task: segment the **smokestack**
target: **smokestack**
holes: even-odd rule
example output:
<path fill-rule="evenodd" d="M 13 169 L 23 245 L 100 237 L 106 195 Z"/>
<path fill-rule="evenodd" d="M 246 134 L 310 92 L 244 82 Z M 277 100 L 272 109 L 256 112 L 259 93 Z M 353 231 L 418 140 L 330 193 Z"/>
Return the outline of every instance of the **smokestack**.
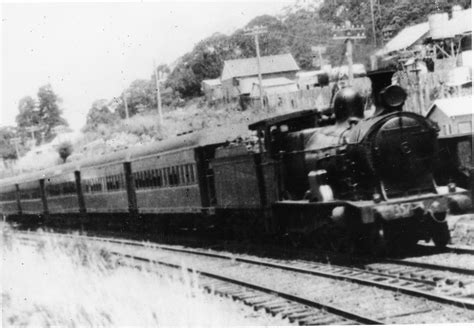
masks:
<path fill-rule="evenodd" d="M 379 70 L 371 71 L 367 72 L 367 77 L 370 78 L 372 86 L 372 98 L 374 103 L 376 107 L 382 106 L 381 100 L 379 96 L 381 91 L 388 86 L 392 84 L 392 76 L 397 71 L 389 69 Z"/>

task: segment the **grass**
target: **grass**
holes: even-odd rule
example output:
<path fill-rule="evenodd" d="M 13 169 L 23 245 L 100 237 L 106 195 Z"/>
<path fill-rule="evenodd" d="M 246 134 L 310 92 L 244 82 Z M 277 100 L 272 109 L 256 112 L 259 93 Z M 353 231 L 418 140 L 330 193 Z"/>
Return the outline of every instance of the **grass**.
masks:
<path fill-rule="evenodd" d="M 190 326 L 220 326 L 256 324 L 255 320 L 240 313 L 241 309 L 238 305 L 228 300 L 213 297 L 205 293 L 201 288 L 197 276 L 183 272 L 164 270 L 160 275 L 149 271 L 117 265 L 106 251 L 85 243 L 78 238 L 70 241 L 59 240 L 43 235 L 40 245 L 23 245 L 13 230 L 5 228 L 1 236 L 2 259 L 1 264 L 2 279 L 1 279 L 3 326 L 160 326 L 167 325 Z"/>

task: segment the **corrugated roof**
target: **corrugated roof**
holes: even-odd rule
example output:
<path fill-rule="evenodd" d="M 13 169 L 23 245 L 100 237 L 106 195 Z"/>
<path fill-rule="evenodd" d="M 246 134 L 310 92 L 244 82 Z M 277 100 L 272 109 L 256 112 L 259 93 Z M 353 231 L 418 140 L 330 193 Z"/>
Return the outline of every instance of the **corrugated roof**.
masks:
<path fill-rule="evenodd" d="M 238 77 L 254 76 L 258 74 L 257 57 L 252 58 L 238 59 L 225 61 L 221 77 L 222 81 Z M 266 56 L 260 57 L 261 71 L 262 74 L 293 71 L 298 71 L 299 68 L 295 60 L 291 54 L 281 54 L 283 55 Z"/>
<path fill-rule="evenodd" d="M 441 23 L 445 26 L 442 26 L 443 32 L 438 38 L 449 38 L 466 33 L 472 32 L 472 9 L 471 8 L 464 10 L 457 10 L 453 12 L 453 18 Z"/>
<path fill-rule="evenodd" d="M 472 106 L 472 97 L 468 96 L 463 97 L 449 98 L 439 99 L 435 100 L 425 116 L 429 117 L 432 111 L 436 108 L 442 111 L 445 115 L 449 117 L 453 117 L 465 115 L 473 115 L 474 113 Z"/>
<path fill-rule="evenodd" d="M 381 56 L 389 53 L 395 51 L 406 49 L 412 45 L 426 34 L 429 33 L 429 23 L 425 22 L 405 28 L 402 30 L 392 39 L 380 50 L 376 54 L 377 56 Z"/>

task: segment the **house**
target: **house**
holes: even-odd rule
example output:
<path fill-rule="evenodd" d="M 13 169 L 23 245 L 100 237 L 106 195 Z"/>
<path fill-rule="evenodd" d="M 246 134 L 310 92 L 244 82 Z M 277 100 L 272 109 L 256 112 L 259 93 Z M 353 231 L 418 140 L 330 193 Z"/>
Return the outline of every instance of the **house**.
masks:
<path fill-rule="evenodd" d="M 221 76 L 222 89 L 224 97 L 227 101 L 243 96 L 248 96 L 252 89 L 253 85 L 258 79 L 258 66 L 257 57 L 242 59 L 230 60 L 224 61 L 224 67 Z M 298 65 L 291 54 L 276 55 L 260 57 L 260 69 L 263 81 L 264 79 L 283 77 L 294 80 L 299 69 Z"/>
<path fill-rule="evenodd" d="M 435 100 L 427 112 L 426 117 L 437 123 L 440 129 L 439 135 L 440 137 L 466 135 L 473 133 L 473 127 L 472 122 L 474 118 L 472 106 L 472 96 L 465 96 L 467 97 L 462 97 L 439 99 Z"/>
<path fill-rule="evenodd" d="M 374 54 L 378 57 L 383 57 L 386 59 L 395 54 L 399 54 L 400 52 L 412 49 L 417 45 L 421 45 L 423 41 L 429 34 L 430 30 L 430 26 L 428 22 L 422 23 L 407 27 L 403 29 L 393 38 L 381 49 Z"/>
<path fill-rule="evenodd" d="M 283 94 L 298 91 L 298 88 L 296 82 L 287 78 L 280 77 L 278 78 L 274 78 L 270 79 L 262 80 L 262 84 L 263 94 L 266 95 Z M 250 93 L 250 97 L 254 98 L 258 98 L 260 95 L 260 85 L 257 80 L 253 85 L 252 89 Z"/>
<path fill-rule="evenodd" d="M 201 83 L 201 89 L 204 94 L 207 101 L 214 101 L 219 100 L 223 98 L 222 87 L 222 85 L 219 77 L 218 79 L 213 79 L 203 80 Z"/>
<path fill-rule="evenodd" d="M 318 70 L 314 71 L 301 71 L 296 74 L 297 78 L 297 85 L 299 89 L 306 90 L 327 85 L 329 82 L 329 75 L 327 71 L 323 70 Z"/>
<path fill-rule="evenodd" d="M 281 77 L 274 78 L 263 80 L 262 81 L 263 101 L 265 106 L 271 108 L 276 108 L 295 109 L 297 104 L 298 88 L 296 81 Z M 259 102 L 260 92 L 260 85 L 257 80 L 253 85 L 250 95 L 250 99 L 255 102 Z"/>
<path fill-rule="evenodd" d="M 453 6 L 450 18 L 448 13 L 436 13 L 429 16 L 428 21 L 404 28 L 381 49 L 376 52 L 373 59 L 374 64 L 378 61 L 380 66 L 397 65 L 399 60 L 403 62 L 411 58 L 417 58 L 427 60 L 427 64 L 431 65 L 430 71 L 448 70 L 458 66 L 472 66 L 472 8 L 464 10 L 459 6 Z"/>

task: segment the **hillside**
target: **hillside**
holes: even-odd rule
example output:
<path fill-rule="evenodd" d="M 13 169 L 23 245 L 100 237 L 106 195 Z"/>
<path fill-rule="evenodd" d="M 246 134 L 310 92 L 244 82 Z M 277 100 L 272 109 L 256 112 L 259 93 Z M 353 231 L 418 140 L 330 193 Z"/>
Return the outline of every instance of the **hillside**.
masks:
<path fill-rule="evenodd" d="M 133 81 L 121 94 L 111 99 L 101 99 L 94 102 L 89 111 L 87 122 L 82 134 L 73 141 L 74 151 L 69 160 L 101 154 L 174 136 L 192 130 L 252 122 L 265 117 L 277 114 L 273 112 L 239 111 L 237 103 L 208 106 L 201 98 L 201 80 L 219 77 L 225 60 L 255 56 L 255 44 L 253 38 L 245 34 L 245 29 L 260 25 L 266 26 L 268 32 L 260 37 L 261 56 L 291 52 L 302 70 L 313 69 L 311 46 L 325 45 L 324 59 L 336 66 L 345 61 L 343 42 L 333 40 L 332 27 L 348 20 L 355 24 L 365 25 L 367 38 L 356 42 L 354 49 L 354 62 L 367 63 L 369 54 L 375 48 L 373 39 L 369 0 L 314 0 L 312 1 L 297 1 L 294 5 L 286 7 L 278 16 L 265 15 L 256 17 L 247 24 L 230 35 L 216 33 L 201 41 L 189 52 L 180 57 L 171 68 L 166 65 L 159 65 L 157 70 L 166 74 L 163 84 L 162 91 L 165 124 L 161 128 L 157 122 L 156 81 L 154 75 Z M 429 14 L 438 11 L 449 11 L 452 5 L 458 4 L 464 7 L 471 7 L 470 1 L 462 0 L 413 2 L 405 0 L 379 0 L 375 9 L 375 17 L 377 46 L 381 46 L 381 35 L 383 28 L 390 25 L 396 32 L 406 26 L 426 20 Z M 35 149 L 17 163 L 19 168 L 26 170 L 52 165 L 60 162 L 54 145 L 39 152 Z M 6 131 L 0 140 L 9 147 L 8 156 L 14 156 L 14 148 L 8 140 L 14 136 L 11 131 Z M 127 97 L 128 108 L 131 118 L 125 121 L 125 107 L 122 100 Z"/>
<path fill-rule="evenodd" d="M 239 131 L 244 130 L 246 125 L 264 118 L 285 113 L 279 112 L 257 111 L 253 110 L 241 111 L 237 109 L 238 104 L 230 104 L 215 106 L 209 106 L 205 104 L 202 98 L 196 98 L 187 102 L 186 106 L 172 110 L 167 110 L 164 115 L 164 126 L 159 127 L 157 111 L 140 113 L 127 120 L 119 120 L 112 124 L 100 124 L 92 131 L 84 131 L 72 140 L 73 152 L 67 161 L 72 162 L 116 151 L 135 147 L 167 138 L 175 137 L 180 134 L 219 127 L 239 127 Z M 16 171 L 29 171 L 48 167 L 62 163 L 55 147 L 52 143 L 39 148 L 35 148 L 17 162 Z M 246 135 L 240 135 L 245 139 L 250 133 Z"/>
<path fill-rule="evenodd" d="M 176 91 L 181 97 L 188 98 L 200 95 L 200 82 L 204 79 L 213 79 L 219 77 L 225 60 L 232 59 L 254 57 L 256 52 L 253 38 L 245 34 L 245 29 L 261 25 L 267 27 L 268 32 L 260 36 L 260 50 L 262 56 L 291 52 L 302 70 L 312 69 L 312 46 L 325 46 L 323 58 L 334 66 L 339 66 L 345 60 L 344 56 L 343 41 L 334 41 L 332 27 L 342 24 L 346 21 L 365 27 L 366 40 L 357 40 L 354 47 L 354 61 L 368 65 L 370 52 L 382 46 L 382 30 L 390 25 L 395 34 L 405 27 L 427 20 L 428 15 L 435 12 L 450 12 L 453 5 L 460 5 L 464 8 L 471 7 L 471 2 L 466 0 L 432 1 L 384 0 L 375 1 L 374 13 L 376 36 L 376 46 L 374 42 L 370 5 L 370 0 L 315 0 L 311 1 L 299 1 L 295 4 L 284 9 L 280 16 L 265 15 L 256 17 L 247 24 L 230 35 L 216 33 L 198 43 L 190 52 L 183 55 L 177 62 L 166 82 L 167 86 Z"/>

